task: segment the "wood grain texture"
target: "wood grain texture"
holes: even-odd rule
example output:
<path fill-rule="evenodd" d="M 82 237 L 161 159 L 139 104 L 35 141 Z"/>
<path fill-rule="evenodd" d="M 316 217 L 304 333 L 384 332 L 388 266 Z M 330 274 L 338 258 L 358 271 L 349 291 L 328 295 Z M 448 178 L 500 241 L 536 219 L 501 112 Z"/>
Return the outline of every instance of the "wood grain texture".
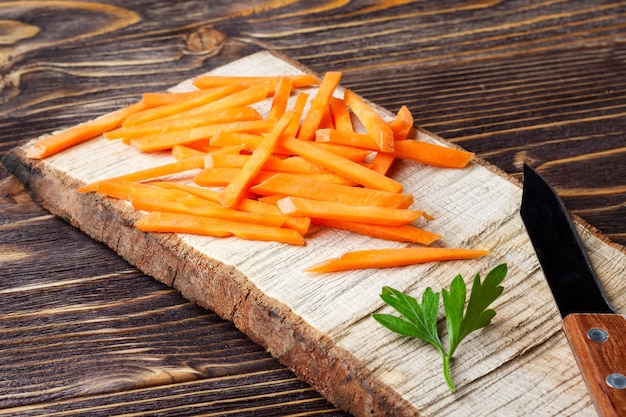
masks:
<path fill-rule="evenodd" d="M 416 350 L 376 325 L 368 316 L 382 308 L 377 292 L 387 282 L 404 291 L 415 292 L 427 285 L 438 287 L 458 273 L 459 263 L 445 263 L 397 269 L 360 271 L 334 274 L 331 280 L 308 275 L 302 270 L 321 256 L 334 258 L 349 248 L 387 247 L 391 244 L 327 229 L 309 237 L 306 248 L 238 240 L 139 232 L 131 225 L 141 215 L 124 202 L 73 191 L 81 184 L 164 163 L 169 155 L 139 154 L 121 143 L 98 138 L 40 162 L 23 158 L 27 146 L 13 150 L 4 158 L 5 165 L 23 181 L 38 203 L 114 249 L 139 269 L 178 290 L 187 298 L 214 311 L 230 321 L 339 406 L 355 415 L 424 415 L 464 413 L 472 410 L 473 415 L 492 415 L 496 408 L 501 413 L 542 415 L 543 399 L 539 403 L 526 396 L 518 401 L 510 401 L 511 387 L 502 380 L 509 378 L 535 386 L 543 383 L 555 388 L 566 383 L 560 379 L 571 366 L 561 361 L 555 377 L 518 367 L 518 356 L 555 336 L 552 320 L 542 321 L 543 325 L 534 329 L 539 310 L 559 321 L 547 286 L 526 292 L 541 275 L 518 214 L 521 191 L 519 186 L 478 163 L 462 170 L 443 170 L 409 162 L 398 163 L 392 174 L 416 200 L 419 206 L 439 219 L 429 227 L 444 235 L 443 246 L 489 248 L 492 252 L 485 260 L 462 262 L 466 274 L 469 267 L 506 262 L 509 266 L 508 292 L 498 309 L 501 320 L 498 331 L 482 333 L 480 349 L 467 347 L 458 359 L 459 394 L 447 395 L 445 386 L 435 383 L 440 372 L 425 348 Z M 624 283 L 615 277 L 615 272 L 626 268 L 626 256 L 588 232 L 582 235 L 588 246 L 597 245 L 598 271 L 617 304 L 623 304 Z M 298 73 L 299 69 L 266 52 L 251 55 L 214 70 L 216 74 L 251 75 Z M 562 407 L 587 396 L 584 390 L 552 397 L 556 407 Z M 563 344 L 553 352 L 563 359 L 570 353 Z M 419 131 L 420 140 L 439 140 L 426 132 Z M 589 402 L 578 413 L 594 412 Z M 175 89 L 181 92 L 191 85 L 187 81 Z M 502 365 L 509 363 L 515 368 L 503 373 Z M 481 406 L 489 398 L 495 409 Z M 534 307 L 530 312 L 527 306 L 532 300 Z M 526 337 L 531 326 L 533 338 Z M 464 398 L 463 391 L 475 394 Z M 348 301 L 358 299 L 357 305 Z"/>
<path fill-rule="evenodd" d="M 437 2 L 389 1 L 266 2 L 262 1 L 233 2 L 180 0 L 176 2 L 106 0 L 97 2 L 4 1 L 0 7 L 0 154 L 44 133 L 81 122 L 134 101 L 143 91 L 160 91 L 177 82 L 263 47 L 279 50 L 319 72 L 335 69 L 344 71 L 343 84 L 392 111 L 408 102 L 420 125 L 475 152 L 512 175 L 520 176 L 522 162 L 530 162 L 558 188 L 568 206 L 615 242 L 626 244 L 623 158 L 625 118 L 624 4 L 620 1 L 495 1 L 467 2 L 443 0 Z M 82 251 L 109 253 L 97 266 L 81 262 L 75 267 L 69 244 L 77 235 L 56 239 L 57 230 L 72 230 L 62 222 L 49 220 L 12 181 L 2 184 L 0 281 L 22 288 L 18 278 L 22 272 L 53 283 L 58 277 L 103 276 L 115 270 L 115 254 L 90 240 L 81 241 Z M 119 413 L 152 394 L 149 388 L 127 396 L 76 397 L 77 407 L 108 404 Z M 532 372 L 535 366 L 548 370 L 558 358 L 547 356 L 555 342 L 554 337 L 535 349 L 530 349 L 519 365 Z M 194 402 L 193 388 L 176 384 L 162 387 L 183 394 L 168 396 L 167 407 Z M 559 387 L 533 387 L 516 380 L 523 397 L 540 397 L 545 389 L 578 390 L 576 382 Z M 68 308 L 81 304 L 81 294 L 60 292 L 50 303 Z M 544 413 L 575 415 L 588 406 L 582 401 L 562 410 L 545 403 Z M 267 415 L 281 415 L 279 407 L 270 404 L 281 387 L 268 383 Z M 242 390 L 239 402 L 241 415 L 259 415 L 245 408 L 259 398 Z M 57 258 L 49 263 L 29 254 L 30 248 L 57 250 Z M 98 280 L 86 293 L 119 292 Z M 196 415 L 197 408 L 173 409 L 169 414 Z M 25 298 L 17 291 L 3 297 L 16 303 Z M 11 373 L 12 380 L 31 378 L 32 373 Z M 56 410 L 73 409 L 70 398 Z M 151 279 L 147 277 L 134 285 L 150 287 Z M 44 227 L 34 227 L 42 218 L 52 222 Z M 63 323 L 50 317 L 50 326 L 62 327 Z M 2 333 L 1 341 L 14 340 L 9 333 Z M 153 310 L 137 319 L 149 321 Z M 38 375 L 38 381 L 45 385 L 46 376 Z M 25 242 L 15 250 L 15 239 Z M 0 166 L 0 177 L 9 175 Z"/>
<path fill-rule="evenodd" d="M 131 411 L 160 415 L 198 415 L 198 410 L 205 412 L 228 412 L 238 416 L 274 416 L 307 413 L 314 415 L 340 416 L 345 415 L 228 322 L 186 300 L 176 291 L 143 274 L 112 251 L 33 203 L 15 178 L 6 177 L 2 182 L 0 221 L 0 276 L 0 349 L 3 359 L 0 365 L 0 415 L 112 415 Z"/>
<path fill-rule="evenodd" d="M 318 72 L 344 70 L 344 85 L 392 111 L 409 103 L 418 124 L 479 154 L 511 174 L 519 176 L 523 162 L 530 162 L 563 193 L 566 205 L 617 243 L 626 244 L 624 225 L 624 129 L 626 16 L 622 1 L 587 2 L 583 1 L 485 1 L 469 3 L 456 0 L 435 2 L 391 1 L 374 4 L 363 2 L 248 2 L 241 4 L 179 0 L 174 6 L 146 0 L 126 4 L 121 0 L 93 3 L 27 1 L 2 3 L 6 44 L 2 61 L 3 87 L 0 94 L 3 135 L 2 149 L 7 150 L 22 140 L 99 115 L 137 97 L 141 92 L 159 90 L 216 64 L 225 56 L 240 56 L 258 46 L 283 52 Z M 60 9 L 76 15 L 73 25 L 65 25 Z M 225 38 L 241 40 L 223 47 Z M 30 129 L 21 128 L 25 116 Z M 586 176 L 575 175 L 584 169 Z"/>
<path fill-rule="evenodd" d="M 564 320 L 564 329 L 588 388 L 592 394 L 596 406 L 600 415 L 604 417 L 618 417 L 626 414 L 626 389 L 609 383 L 609 375 L 619 375 L 622 379 L 626 378 L 626 360 L 623 353 L 626 349 L 626 318 L 618 314 L 570 314 Z M 604 332 L 599 337 L 593 339 L 589 332 Z"/>

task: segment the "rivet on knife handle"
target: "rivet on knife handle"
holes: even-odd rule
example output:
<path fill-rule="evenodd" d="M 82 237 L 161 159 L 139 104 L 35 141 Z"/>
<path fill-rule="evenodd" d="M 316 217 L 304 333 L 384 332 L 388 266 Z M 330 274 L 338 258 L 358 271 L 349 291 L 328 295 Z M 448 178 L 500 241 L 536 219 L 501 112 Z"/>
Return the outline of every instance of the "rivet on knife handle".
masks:
<path fill-rule="evenodd" d="M 590 314 L 574 313 L 567 316 L 564 320 L 563 324 L 565 332 L 587 385 L 600 415 L 604 417 L 621 417 L 626 416 L 626 318 L 618 314 Z"/>

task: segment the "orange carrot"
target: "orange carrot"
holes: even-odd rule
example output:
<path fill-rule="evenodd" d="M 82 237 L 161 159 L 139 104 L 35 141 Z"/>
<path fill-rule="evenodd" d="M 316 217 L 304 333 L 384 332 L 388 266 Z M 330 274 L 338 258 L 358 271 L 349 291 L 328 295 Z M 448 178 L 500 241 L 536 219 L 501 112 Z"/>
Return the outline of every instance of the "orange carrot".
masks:
<path fill-rule="evenodd" d="M 342 75 L 342 72 L 327 72 L 323 78 L 316 94 L 311 101 L 308 111 L 301 126 L 298 134 L 298 138 L 306 141 L 314 139 L 315 132 L 327 108 L 332 95 L 338 85 Z"/>
<path fill-rule="evenodd" d="M 292 110 L 294 112 L 294 116 L 290 124 L 283 133 L 286 137 L 287 136 L 295 137 L 298 133 L 300 126 L 300 121 L 305 108 L 308 101 L 308 94 L 301 92 L 297 97 Z"/>
<path fill-rule="evenodd" d="M 394 140 L 402 140 L 407 139 L 410 132 L 413 127 L 414 120 L 412 115 L 410 111 L 407 107 L 403 105 L 398 112 L 395 119 L 389 122 L 389 125 L 393 132 L 394 136 Z"/>
<path fill-rule="evenodd" d="M 301 234 L 294 230 L 290 229 L 244 223 L 187 214 L 164 212 L 150 212 L 135 222 L 135 227 L 141 231 L 150 232 L 184 233 L 222 237 L 233 235 L 242 239 L 266 241 L 273 241 L 297 245 L 304 245 L 305 241 Z"/>
<path fill-rule="evenodd" d="M 220 131 L 211 137 L 208 143 L 212 146 L 223 147 L 227 146 L 242 145 L 242 151 L 251 153 L 258 144 L 262 141 L 263 137 L 261 134 L 241 132 L 231 131 Z"/>
<path fill-rule="evenodd" d="M 262 169 L 264 164 L 271 155 L 283 132 L 290 122 L 294 114 L 288 110 L 280 119 L 271 130 L 255 148 L 250 158 L 224 190 L 220 198 L 220 203 L 226 207 L 231 207 L 237 203 L 242 197 L 253 180 Z"/>
<path fill-rule="evenodd" d="M 131 202 L 136 209 L 147 211 L 158 211 L 182 213 L 254 224 L 259 224 L 276 227 L 280 227 L 284 221 L 284 215 L 265 213 L 261 214 L 241 211 L 226 208 L 215 202 L 201 198 L 180 189 L 170 189 L 144 184 L 121 180 L 104 181 L 98 185 L 98 193 Z"/>
<path fill-rule="evenodd" d="M 347 159 L 324 150 L 316 146 L 312 143 L 293 138 L 282 138 L 281 145 L 295 154 L 299 155 L 326 168 L 330 171 L 343 176 L 355 182 L 370 188 L 393 192 L 402 192 L 402 184 L 394 180 Z"/>
<path fill-rule="evenodd" d="M 232 181 L 239 171 L 239 168 L 212 167 L 203 170 L 195 176 L 194 181 L 197 185 L 207 187 L 223 187 Z M 311 174 L 303 173 L 286 173 L 283 175 L 291 175 L 301 179 L 312 178 L 324 182 L 349 185 L 354 185 L 354 182 L 339 175 L 332 173 L 315 173 Z M 271 171 L 261 171 L 254 179 L 253 184 L 259 183 L 278 173 Z"/>
<path fill-rule="evenodd" d="M 207 153 L 199 150 L 193 149 L 193 148 L 181 145 L 174 145 L 172 148 L 172 156 L 177 160 L 181 160 L 186 159 L 191 157 L 206 156 Z"/>
<path fill-rule="evenodd" d="M 412 160 L 429 165 L 446 168 L 464 168 L 470 161 L 474 154 L 463 150 L 443 146 L 416 140 L 404 140 L 396 141 L 395 145 L 395 149 L 393 153 L 396 157 Z"/>
<path fill-rule="evenodd" d="M 334 124 L 334 128 L 341 131 L 345 131 L 349 132 L 353 131 L 353 126 L 350 114 L 347 106 L 345 100 L 341 99 L 337 97 L 331 97 L 329 105 L 330 111 Z"/>
<path fill-rule="evenodd" d="M 155 211 L 179 213 L 232 221 L 255 225 L 261 225 L 275 227 L 281 227 L 284 222 L 284 216 L 279 215 L 273 216 L 266 213 L 263 214 L 241 211 L 224 207 L 219 204 L 198 198 L 195 201 L 191 198 L 187 198 L 183 201 L 161 197 L 155 198 L 136 196 L 131 202 L 135 209 L 154 212 Z"/>
<path fill-rule="evenodd" d="M 245 107 L 262 101 L 268 97 L 272 90 L 268 85 L 261 84 L 259 85 L 251 86 L 218 99 L 196 107 L 191 108 L 181 113 L 174 114 L 157 120 L 168 121 L 174 119 L 193 117 L 200 115 L 205 115 L 211 112 L 227 108 L 236 107 Z"/>
<path fill-rule="evenodd" d="M 26 154 L 27 158 L 42 159 L 55 154 L 76 145 L 99 136 L 106 132 L 116 128 L 127 118 L 133 114 L 144 109 L 146 107 L 142 101 L 134 104 L 68 129 L 40 140 L 33 144 Z"/>
<path fill-rule="evenodd" d="M 78 188 L 77 192 L 87 192 L 96 191 L 100 183 L 104 181 L 116 180 L 141 181 L 162 177 L 187 171 L 204 167 L 204 156 L 197 156 L 175 162 L 146 169 L 119 176 L 105 180 L 91 183 Z"/>
<path fill-rule="evenodd" d="M 355 148 L 355 147 L 340 145 L 336 144 L 310 141 L 306 142 L 314 148 L 318 148 L 324 151 L 337 155 L 354 162 L 360 162 L 370 157 L 373 153 L 371 150 Z"/>
<path fill-rule="evenodd" d="M 242 168 L 251 157 L 251 155 L 243 154 L 209 154 L 205 160 L 205 168 L 219 167 Z M 275 156 L 269 156 L 265 164 L 265 168 L 272 167 L 279 164 L 282 160 Z M 275 169 L 268 169 L 274 171 L 278 171 Z"/>
<path fill-rule="evenodd" d="M 265 133 L 275 125 L 274 121 L 263 119 L 261 120 L 244 121 L 214 124 L 159 134 L 149 135 L 131 139 L 130 144 L 142 152 L 151 152 L 171 149 L 175 145 L 186 145 L 201 140 L 205 140 L 208 142 L 210 137 L 221 131 L 227 130 L 232 131 L 255 133 Z"/>
<path fill-rule="evenodd" d="M 257 145 L 262 141 L 263 137 L 261 134 L 255 134 L 243 132 L 229 131 L 220 131 L 209 139 L 209 144 L 213 146 L 231 146 L 235 144 L 243 144 L 243 151 L 252 152 Z M 307 143 L 324 151 L 337 155 L 355 162 L 359 162 L 364 160 L 372 155 L 372 151 L 363 149 L 329 143 L 317 142 L 312 141 Z M 275 149 L 275 153 L 280 154 L 290 154 L 291 152 L 278 143 Z M 289 137 L 294 135 L 287 135 L 285 130 L 282 136 Z M 291 123 L 290 125 L 287 129 L 291 128 Z"/>
<path fill-rule="evenodd" d="M 451 248 L 416 247 L 414 248 L 403 248 L 373 249 L 348 252 L 344 254 L 339 258 L 327 260 L 306 269 L 309 272 L 330 272 L 369 268 L 380 268 L 397 267 L 432 262 L 471 259 L 488 255 L 490 251 L 473 249 Z"/>
<path fill-rule="evenodd" d="M 285 197 L 277 202 L 277 205 L 284 214 L 293 215 L 301 215 L 313 218 L 345 220 L 375 224 L 392 225 L 402 225 L 409 224 L 425 214 L 421 211 L 375 206 L 357 206 L 341 203 L 308 199 L 299 197 Z"/>
<path fill-rule="evenodd" d="M 292 82 L 290 78 L 286 77 L 282 77 L 276 85 L 271 107 L 270 112 L 268 118 L 278 120 L 285 112 L 287 108 L 288 101 L 291 94 L 292 88 Z"/>
<path fill-rule="evenodd" d="M 334 124 L 331 113 L 330 112 L 330 108 L 328 104 L 324 109 L 323 115 L 318 125 L 317 129 L 332 129 L 334 128 Z"/>
<path fill-rule="evenodd" d="M 267 169 L 285 173 L 329 173 L 329 171 L 319 165 L 299 156 L 291 156 L 279 160 L 281 161 L 274 169 L 272 166 L 268 166 Z"/>
<path fill-rule="evenodd" d="M 209 167 L 211 168 L 206 168 L 196 175 L 193 180 L 195 184 L 205 187 L 225 187 L 232 181 L 239 172 L 240 168 L 218 167 Z M 276 174 L 275 172 L 267 171 L 261 171 L 254 180 L 259 182 L 269 177 Z"/>
<path fill-rule="evenodd" d="M 330 143 L 347 146 L 356 147 L 361 149 L 378 150 L 378 147 L 369 134 L 357 133 L 353 131 L 330 129 L 318 129 L 315 134 L 315 141 L 322 143 Z"/>
<path fill-rule="evenodd" d="M 394 148 L 394 137 L 393 132 L 389 126 L 375 110 L 364 100 L 350 90 L 346 90 L 344 96 L 346 102 L 363 125 L 368 133 L 376 144 L 378 150 L 385 152 L 392 152 Z"/>
<path fill-rule="evenodd" d="M 121 124 L 124 127 L 134 126 L 158 119 L 182 113 L 184 111 L 208 103 L 213 102 L 243 89 L 241 86 L 233 85 L 218 89 L 206 91 L 202 94 L 189 100 L 178 102 L 156 107 L 148 108 L 129 117 Z"/>
<path fill-rule="evenodd" d="M 147 107 L 154 107 L 183 102 L 203 96 L 207 94 L 207 90 L 193 90 L 195 91 L 175 92 L 154 92 L 144 93 L 142 96 L 142 100 Z M 219 89 L 220 87 L 215 88 Z"/>
<path fill-rule="evenodd" d="M 417 243 L 425 245 L 429 245 L 435 241 L 442 238 L 442 236 L 425 230 L 420 228 L 409 225 L 393 226 L 372 224 L 331 219 L 320 219 L 318 218 L 313 220 L 313 224 L 345 230 L 360 234 L 391 241 Z"/>
<path fill-rule="evenodd" d="M 308 231 L 311 223 L 311 219 L 303 216 L 289 216 L 282 213 L 276 205 L 261 201 L 247 198 L 242 198 L 234 208 L 237 210 L 280 217 L 284 219 L 281 227 L 290 228 L 296 230 L 303 235 Z M 204 199 L 215 202 L 219 202 L 220 192 L 206 188 L 170 182 L 157 182 L 151 184 L 160 187 L 172 189 L 179 189 Z"/>
<path fill-rule="evenodd" d="M 144 136 L 159 134 L 215 124 L 220 124 L 241 121 L 248 121 L 261 120 L 262 116 L 254 109 L 250 107 L 229 107 L 231 108 L 220 109 L 206 114 L 183 117 L 165 120 L 159 120 L 125 128 L 118 129 L 105 133 L 105 137 L 109 139 L 126 139 L 128 140 Z"/>
<path fill-rule="evenodd" d="M 296 156 L 284 158 L 280 158 L 276 156 L 269 156 L 263 167 L 264 170 L 286 173 L 320 173 L 328 171 L 318 165 L 311 162 L 301 157 Z M 239 154 L 230 154 L 210 153 L 205 160 L 205 168 L 216 167 L 221 167 L 242 168 L 251 157 L 251 155 Z"/>
<path fill-rule="evenodd" d="M 409 110 L 406 106 L 402 106 L 396 115 L 396 119 L 390 122 L 389 125 L 393 132 L 395 141 L 407 139 L 408 135 L 413 127 L 413 117 Z M 372 164 L 371 169 L 384 175 L 387 175 L 395 160 L 395 156 L 392 154 L 379 152 L 372 160 Z"/>
<path fill-rule="evenodd" d="M 276 194 L 326 201 L 355 205 L 365 205 L 395 208 L 408 208 L 414 202 L 411 195 L 343 185 L 326 183 L 312 179 L 298 178 L 281 173 L 277 174 L 250 188 L 253 193 L 265 196 Z"/>
<path fill-rule="evenodd" d="M 295 88 L 301 88 L 319 84 L 319 79 L 311 74 L 304 74 L 300 75 L 272 76 L 231 76 L 203 75 L 199 76 L 192 82 L 195 87 L 203 89 L 234 84 L 249 86 L 264 84 L 269 85 L 272 89 L 279 82 L 281 78 L 289 78 L 294 89 Z"/>
<path fill-rule="evenodd" d="M 382 153 L 378 152 L 372 160 L 372 164 L 370 167 L 370 169 L 383 175 L 387 175 L 392 165 L 395 160 L 395 158 L 393 154 Z"/>

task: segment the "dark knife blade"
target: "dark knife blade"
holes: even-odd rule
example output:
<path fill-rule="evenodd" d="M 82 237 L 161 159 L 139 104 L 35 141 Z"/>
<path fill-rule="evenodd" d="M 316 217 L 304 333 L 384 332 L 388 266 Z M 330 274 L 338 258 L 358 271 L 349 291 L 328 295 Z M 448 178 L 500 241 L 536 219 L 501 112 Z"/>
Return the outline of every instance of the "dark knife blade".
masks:
<path fill-rule="evenodd" d="M 520 213 L 527 231 L 562 317 L 564 330 L 600 416 L 608 417 L 626 416 L 626 318 L 616 313 L 605 295 L 565 206 L 555 191 L 535 170 L 525 164 L 522 200 Z"/>
<path fill-rule="evenodd" d="M 524 186 L 520 213 L 525 224 L 530 238 L 561 314 L 564 317 L 571 313 L 615 313 L 602 289 L 569 215 L 565 207 L 555 191 L 536 171 L 525 164 L 524 171 Z"/>

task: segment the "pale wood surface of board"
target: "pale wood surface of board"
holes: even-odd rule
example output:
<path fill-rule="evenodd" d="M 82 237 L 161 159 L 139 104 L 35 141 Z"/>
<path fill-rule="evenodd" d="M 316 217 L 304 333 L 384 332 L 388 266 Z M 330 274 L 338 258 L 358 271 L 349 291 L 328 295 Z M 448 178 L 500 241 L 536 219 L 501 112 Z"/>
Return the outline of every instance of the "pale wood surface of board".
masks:
<path fill-rule="evenodd" d="M 490 249 L 492 254 L 480 260 L 432 264 L 403 268 L 314 275 L 302 270 L 321 259 L 338 256 L 347 250 L 391 246 L 395 244 L 337 231 L 323 230 L 308 238 L 306 247 L 291 247 L 280 244 L 189 236 L 147 235 L 134 230 L 131 223 L 139 215 L 127 205 L 91 194 L 81 195 L 73 191 L 78 185 L 163 163 L 170 156 L 141 154 L 120 143 L 100 138 L 40 162 L 24 160 L 24 147 L 11 151 L 8 165 L 43 206 L 108 245 L 146 273 L 179 290 L 187 298 L 214 311 L 229 320 L 340 407 L 356 415 L 499 415 L 596 415 L 560 327 L 560 318 L 518 214 L 521 191 L 519 184 L 480 160 L 464 170 L 445 170 L 408 162 L 399 163 L 392 173 L 416 199 L 415 207 L 436 217 L 423 226 L 446 237 L 438 245 Z M 438 291 L 460 272 L 466 280 L 504 261 L 510 266 L 504 294 L 494 305 L 498 313 L 491 326 L 471 336 L 460 346 L 451 370 L 459 391 L 450 395 L 442 381 L 440 359 L 435 351 L 419 342 L 394 336 L 370 318 L 372 312 L 387 311 L 378 296 L 383 285 L 418 294 L 429 285 Z M 626 284 L 620 275 L 626 270 L 626 257 L 620 248 L 607 244 L 582 225 L 579 229 L 609 296 L 619 311 L 626 309 Z M 233 75 L 298 73 L 303 70 L 269 52 L 261 52 L 219 68 L 214 72 Z M 419 140 L 441 140 L 425 131 L 418 131 Z M 187 81 L 175 88 L 182 90 L 189 88 Z"/>

